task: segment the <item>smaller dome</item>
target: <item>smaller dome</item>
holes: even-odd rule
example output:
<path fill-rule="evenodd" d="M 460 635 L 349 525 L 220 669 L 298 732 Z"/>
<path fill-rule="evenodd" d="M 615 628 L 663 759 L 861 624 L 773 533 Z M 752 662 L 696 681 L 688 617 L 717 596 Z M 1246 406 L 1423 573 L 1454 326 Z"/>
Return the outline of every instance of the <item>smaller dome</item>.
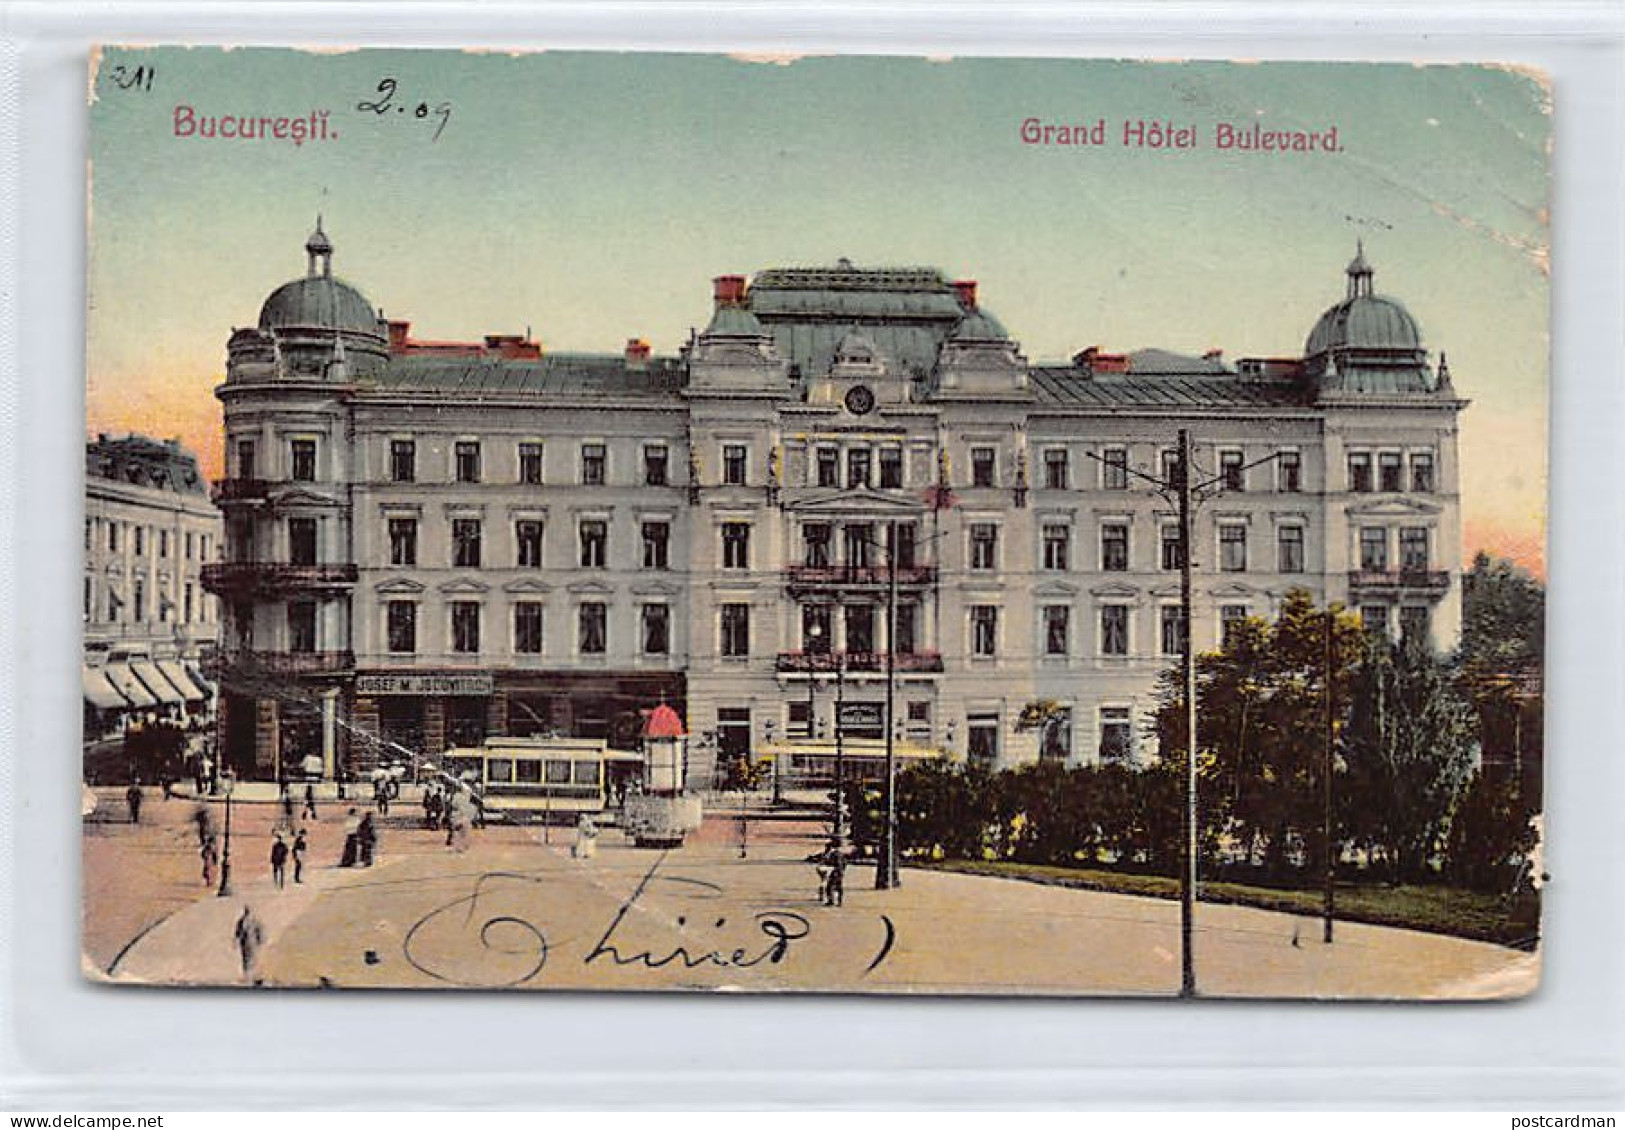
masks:
<path fill-rule="evenodd" d="M 992 315 L 979 308 L 972 311 L 961 320 L 950 336 L 950 340 L 964 342 L 1005 341 L 1009 338 L 1006 330 Z"/>
<path fill-rule="evenodd" d="M 644 739 L 668 739 L 682 737 L 686 734 L 681 718 L 673 708 L 663 702 L 649 712 L 644 725 L 643 735 Z"/>
<path fill-rule="evenodd" d="M 258 323 L 260 330 L 298 326 L 350 330 L 376 335 L 380 334 L 378 314 L 361 292 L 352 286 L 331 276 L 320 275 L 293 280 L 278 288 L 264 301 Z"/>
<path fill-rule="evenodd" d="M 305 247 L 308 254 L 313 255 L 331 254 L 333 250 L 333 245 L 323 230 L 320 216 L 318 216 L 316 228 L 307 240 Z"/>
<path fill-rule="evenodd" d="M 1421 348 L 1421 334 L 1415 319 L 1398 301 L 1375 295 L 1361 295 L 1342 302 L 1324 312 L 1306 340 L 1305 356 L 1312 356 L 1337 348 L 1414 351 Z"/>

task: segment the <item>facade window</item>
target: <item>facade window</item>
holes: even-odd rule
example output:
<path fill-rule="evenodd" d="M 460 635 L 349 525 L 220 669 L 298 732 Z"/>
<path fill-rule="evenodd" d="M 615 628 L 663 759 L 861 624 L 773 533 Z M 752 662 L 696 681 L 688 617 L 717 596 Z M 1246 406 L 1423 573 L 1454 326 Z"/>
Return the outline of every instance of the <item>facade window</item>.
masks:
<path fill-rule="evenodd" d="M 417 562 L 417 537 L 418 523 L 416 519 L 408 518 L 390 518 L 388 522 L 388 533 L 390 545 L 390 562 L 392 566 L 415 566 Z"/>
<path fill-rule="evenodd" d="M 839 451 L 833 447 L 821 447 L 817 450 L 816 461 L 816 482 L 819 487 L 828 488 L 838 488 Z"/>
<path fill-rule="evenodd" d="M 897 604 L 893 610 L 895 638 L 892 649 L 894 653 L 905 655 L 915 653 L 917 646 L 917 638 L 918 606 L 913 604 Z"/>
<path fill-rule="evenodd" d="M 643 548 L 643 565 L 644 569 L 664 570 L 669 567 L 670 524 L 664 521 L 649 521 L 643 523 L 641 528 Z"/>
<path fill-rule="evenodd" d="M 1401 639 L 1405 644 L 1418 644 L 1428 640 L 1430 628 L 1430 609 L 1424 606 L 1402 606 L 1399 611 Z"/>
<path fill-rule="evenodd" d="M 911 569 L 915 567 L 917 548 L 917 527 L 911 522 L 893 523 L 891 527 L 895 532 L 891 550 L 894 557 L 893 565 L 901 569 Z"/>
<path fill-rule="evenodd" d="M 724 658 L 746 658 L 750 652 L 750 630 L 749 605 L 742 603 L 722 604 L 719 609 L 720 635 L 720 653 Z"/>
<path fill-rule="evenodd" d="M 1051 605 L 1043 608 L 1044 642 L 1044 654 L 1048 656 L 1066 656 L 1069 652 L 1069 631 L 1070 607 L 1063 605 Z"/>
<path fill-rule="evenodd" d="M 741 522 L 727 522 L 722 524 L 721 531 L 723 558 L 722 564 L 724 569 L 748 570 L 750 566 L 750 524 Z"/>
<path fill-rule="evenodd" d="M 831 566 L 831 526 L 823 523 L 809 523 L 802 526 L 805 549 L 804 562 L 808 567 L 825 568 Z"/>
<path fill-rule="evenodd" d="M 997 762 L 999 750 L 999 721 L 997 715 L 972 715 L 967 718 L 967 755 L 971 764 L 984 769 L 992 769 Z"/>
<path fill-rule="evenodd" d="M 166 560 L 169 556 L 169 535 L 167 530 L 159 530 L 159 557 Z"/>
<path fill-rule="evenodd" d="M 847 488 L 865 488 L 870 485 L 871 469 L 871 453 L 868 448 L 858 447 L 847 451 Z"/>
<path fill-rule="evenodd" d="M 108 551 L 115 553 L 119 551 L 119 535 L 120 523 L 110 520 L 107 525 L 108 539 L 107 537 Z"/>
<path fill-rule="evenodd" d="M 1159 454 L 1160 482 L 1170 489 L 1177 489 L 1179 480 L 1179 454 L 1177 449 L 1163 449 Z"/>
<path fill-rule="evenodd" d="M 1053 713 L 1044 725 L 1041 733 L 1039 755 L 1041 761 L 1059 763 L 1064 763 L 1070 759 L 1072 743 L 1072 717 L 1070 708 L 1060 708 Z"/>
<path fill-rule="evenodd" d="M 293 481 L 312 482 L 316 477 L 316 441 L 309 439 L 295 439 L 290 442 L 290 460 L 291 472 L 290 477 Z"/>
<path fill-rule="evenodd" d="M 826 655 L 832 652 L 832 637 L 833 615 L 831 606 L 823 604 L 807 604 L 802 606 L 802 649 L 809 654 Z"/>
<path fill-rule="evenodd" d="M 514 607 L 514 645 L 516 653 L 525 654 L 540 654 L 543 649 L 543 605 L 535 601 L 518 602 Z"/>
<path fill-rule="evenodd" d="M 1070 528 L 1063 524 L 1051 524 L 1043 527 L 1043 548 L 1042 557 L 1044 569 L 1050 571 L 1066 571 L 1069 567 Z"/>
<path fill-rule="evenodd" d="M 1182 568 L 1183 560 L 1180 532 L 1178 526 L 1162 526 L 1160 533 L 1160 558 L 1161 568 L 1165 570 L 1178 570 Z"/>
<path fill-rule="evenodd" d="M 605 568 L 607 560 L 607 544 L 608 530 L 606 521 L 593 519 L 581 521 L 578 532 L 580 547 L 579 563 L 582 568 Z"/>
<path fill-rule="evenodd" d="M 1359 534 L 1360 548 L 1360 569 L 1367 571 L 1384 571 L 1388 567 L 1387 544 L 1387 530 L 1380 527 L 1362 527 Z"/>
<path fill-rule="evenodd" d="M 1302 465 L 1300 452 L 1295 451 L 1282 451 L 1275 457 L 1277 488 L 1280 492 L 1295 493 L 1302 491 Z"/>
<path fill-rule="evenodd" d="M 973 523 L 970 529 L 970 568 L 976 570 L 994 570 L 997 566 L 997 553 L 998 525 L 991 523 Z"/>
<path fill-rule="evenodd" d="M 183 587 L 183 623 L 190 624 L 194 618 L 194 586 L 192 582 L 186 582 Z"/>
<path fill-rule="evenodd" d="M 666 486 L 669 482 L 669 450 L 665 444 L 650 444 L 643 447 L 644 473 L 644 484 L 651 486 Z"/>
<path fill-rule="evenodd" d="M 94 609 L 93 602 L 94 597 L 93 590 L 93 579 L 89 574 L 83 577 L 83 606 L 82 617 L 85 622 L 89 622 L 92 618 Z"/>
<path fill-rule="evenodd" d="M 1122 448 L 1110 448 L 1102 451 L 1102 490 L 1126 490 L 1128 486 L 1128 451 Z"/>
<path fill-rule="evenodd" d="M 996 606 L 986 605 L 974 605 L 970 607 L 971 635 L 971 654 L 977 657 L 994 657 L 997 653 L 997 636 L 998 610 Z"/>
<path fill-rule="evenodd" d="M 586 602 L 580 605 L 578 612 L 578 643 L 580 653 L 584 655 L 601 655 L 607 651 L 607 605 L 601 602 Z"/>
<path fill-rule="evenodd" d="M 455 601 L 451 603 L 452 651 L 459 653 L 478 653 L 480 649 L 480 604 L 472 601 Z"/>
<path fill-rule="evenodd" d="M 875 607 L 870 605 L 861 604 L 844 606 L 845 628 L 845 652 L 850 653 L 868 654 L 876 651 L 875 630 Z"/>
<path fill-rule="evenodd" d="M 867 523 L 849 523 L 843 527 L 845 559 L 847 566 L 864 570 L 870 566 L 874 540 L 872 527 Z"/>
<path fill-rule="evenodd" d="M 1176 605 L 1163 605 L 1160 610 L 1160 653 L 1166 656 L 1178 656 L 1184 653 L 1184 620 L 1181 608 Z"/>
<path fill-rule="evenodd" d="M 667 655 L 670 649 L 669 610 L 667 605 L 661 604 L 643 605 L 641 616 L 642 638 L 642 652 L 647 655 Z"/>
<path fill-rule="evenodd" d="M 1247 531 L 1245 525 L 1235 524 L 1220 525 L 1220 560 L 1221 570 L 1227 572 L 1242 572 L 1247 570 Z"/>
<path fill-rule="evenodd" d="M 1241 492 L 1245 490 L 1244 479 L 1244 457 L 1242 452 L 1233 450 L 1219 452 L 1221 478 L 1224 491 Z"/>
<path fill-rule="evenodd" d="M 1102 655 L 1113 656 L 1126 656 L 1129 652 L 1129 607 L 1125 605 L 1103 605 L 1100 609 L 1100 649 Z"/>
<path fill-rule="evenodd" d="M 237 444 L 237 474 L 240 479 L 256 479 L 256 448 L 253 440 L 240 440 Z"/>
<path fill-rule="evenodd" d="M 808 702 L 804 700 L 795 700 L 787 703 L 787 734 L 811 739 L 815 736 Z"/>
<path fill-rule="evenodd" d="M 1066 490 L 1069 486 L 1069 462 L 1068 453 L 1064 448 L 1046 449 L 1043 456 L 1044 466 L 1044 485 L 1046 489 L 1057 490 Z"/>
<path fill-rule="evenodd" d="M 743 445 L 729 444 L 723 446 L 723 484 L 741 486 L 746 485 L 747 477 L 747 448 Z"/>
<path fill-rule="evenodd" d="M 1424 528 L 1400 528 L 1399 536 L 1400 566 L 1402 570 L 1411 571 L 1427 570 L 1429 565 L 1428 531 Z"/>
<path fill-rule="evenodd" d="M 524 485 L 539 485 L 543 484 L 544 458 L 543 444 L 536 442 L 526 442 L 518 444 L 519 482 Z"/>
<path fill-rule="evenodd" d="M 1300 573 L 1304 571 L 1304 527 L 1294 525 L 1286 525 L 1278 528 L 1278 570 L 1283 573 Z"/>
<path fill-rule="evenodd" d="M 455 444 L 455 480 L 460 483 L 479 483 L 481 479 L 481 453 L 480 444 L 476 441 L 460 441 Z"/>
<path fill-rule="evenodd" d="M 1101 570 L 1106 571 L 1126 571 L 1129 566 L 1129 526 L 1121 523 L 1106 523 L 1101 528 Z"/>
<path fill-rule="evenodd" d="M 410 654 L 415 652 L 417 647 L 416 636 L 417 605 L 411 601 L 391 601 L 386 604 L 387 645 L 390 652 L 396 654 Z"/>
<path fill-rule="evenodd" d="M 1434 456 L 1429 452 L 1418 452 L 1411 455 L 1411 490 L 1420 493 L 1432 493 L 1435 489 Z"/>
<path fill-rule="evenodd" d="M 1222 647 L 1229 648 L 1233 645 L 1235 634 L 1240 625 L 1247 619 L 1248 611 L 1245 605 L 1225 605 L 1220 608 L 1220 641 Z"/>
<path fill-rule="evenodd" d="M 996 485 L 996 450 L 991 447 L 973 447 L 971 451 L 972 475 L 972 485 L 976 487 L 992 487 Z"/>
<path fill-rule="evenodd" d="M 1402 456 L 1397 452 L 1381 452 L 1378 459 L 1380 490 L 1384 492 L 1397 492 L 1403 490 L 1402 477 Z"/>
<path fill-rule="evenodd" d="M 903 458 L 901 448 L 885 447 L 880 450 L 878 467 L 879 473 L 879 486 L 883 489 L 900 489 L 903 485 Z"/>
<path fill-rule="evenodd" d="M 297 653 L 311 653 L 317 651 L 317 607 L 314 601 L 289 602 L 287 609 L 288 639 L 289 651 Z"/>
<path fill-rule="evenodd" d="M 581 446 L 581 484 L 588 486 L 604 486 L 607 478 L 607 457 L 605 445 L 600 443 L 588 443 Z"/>
<path fill-rule="evenodd" d="M 1368 635 L 1379 636 L 1387 638 L 1389 634 L 1389 608 L 1384 605 L 1362 605 L 1359 610 L 1362 627 Z"/>
<path fill-rule="evenodd" d="M 390 442 L 390 480 L 397 483 L 410 483 L 416 480 L 416 446 L 414 441 L 407 439 L 397 439 Z"/>
<path fill-rule="evenodd" d="M 185 532 L 183 542 L 183 550 L 185 559 L 189 560 L 193 559 L 194 551 L 194 535 L 190 532 Z M 86 549 L 91 548 L 88 539 L 88 529 Z"/>
<path fill-rule="evenodd" d="M 542 521 L 533 519 L 522 519 L 515 522 L 516 562 L 517 566 L 523 568 L 540 568 L 543 563 L 543 544 L 544 526 Z"/>
<path fill-rule="evenodd" d="M 318 535 L 317 520 L 309 517 L 295 517 L 288 520 L 289 551 L 289 563 L 296 565 L 316 565 L 318 560 Z"/>
<path fill-rule="evenodd" d="M 1372 489 L 1372 466 L 1370 452 L 1351 452 L 1348 456 L 1348 477 L 1349 491 L 1357 493 L 1369 493 Z"/>
<path fill-rule="evenodd" d="M 145 556 L 145 527 L 137 525 L 134 528 L 134 554 L 137 556 Z"/>
<path fill-rule="evenodd" d="M 1125 707 L 1102 707 L 1100 711 L 1099 746 L 1100 760 L 1105 763 L 1130 763 L 1133 759 L 1133 735 L 1130 709 Z"/>
<path fill-rule="evenodd" d="M 106 591 L 107 599 L 107 621 L 115 623 L 120 620 L 120 599 L 110 586 Z"/>
<path fill-rule="evenodd" d="M 453 544 L 453 566 L 459 568 L 478 568 L 481 563 L 481 522 L 477 519 L 461 518 L 452 521 Z"/>

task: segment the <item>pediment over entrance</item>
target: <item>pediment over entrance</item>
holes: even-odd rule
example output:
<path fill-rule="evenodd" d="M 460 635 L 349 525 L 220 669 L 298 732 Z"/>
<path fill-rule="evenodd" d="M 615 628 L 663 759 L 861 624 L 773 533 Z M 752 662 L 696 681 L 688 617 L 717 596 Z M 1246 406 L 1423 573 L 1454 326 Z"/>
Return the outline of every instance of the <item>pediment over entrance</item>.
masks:
<path fill-rule="evenodd" d="M 284 509 L 302 507 L 312 507 L 333 508 L 341 505 L 336 498 L 300 488 L 278 492 L 270 500 L 271 506 L 276 509 Z"/>
<path fill-rule="evenodd" d="M 785 503 L 783 510 L 794 513 L 815 513 L 821 515 L 837 515 L 846 514 L 872 516 L 878 513 L 884 516 L 911 517 L 925 512 L 924 502 L 912 496 L 861 488 L 852 490 L 826 489 L 809 492 Z"/>
<path fill-rule="evenodd" d="M 1387 517 L 1412 517 L 1437 515 L 1443 511 L 1440 505 L 1413 498 L 1390 498 L 1363 503 L 1351 504 L 1346 507 L 1346 514 L 1352 517 L 1378 518 Z"/>

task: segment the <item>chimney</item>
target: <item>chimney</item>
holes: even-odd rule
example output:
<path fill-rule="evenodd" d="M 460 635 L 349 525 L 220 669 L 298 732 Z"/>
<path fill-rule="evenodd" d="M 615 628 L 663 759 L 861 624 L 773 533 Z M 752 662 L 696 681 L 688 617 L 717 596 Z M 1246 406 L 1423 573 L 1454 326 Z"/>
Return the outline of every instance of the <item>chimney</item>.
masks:
<path fill-rule="evenodd" d="M 967 310 L 974 310 L 977 305 L 977 281 L 972 279 L 962 279 L 953 281 L 952 285 L 961 307 Z"/>
<path fill-rule="evenodd" d="M 391 320 L 387 322 L 388 332 L 388 348 L 391 353 L 398 353 L 405 352 L 408 340 L 410 321 Z"/>
<path fill-rule="evenodd" d="M 742 304 L 745 298 L 746 286 L 745 276 L 740 275 L 722 275 L 714 278 L 714 298 L 718 306 Z"/>
<path fill-rule="evenodd" d="M 646 371 L 651 353 L 651 348 L 648 342 L 640 338 L 631 338 L 626 341 L 625 354 L 625 360 L 626 368 L 630 371 Z"/>
<path fill-rule="evenodd" d="M 1220 348 L 1210 348 L 1203 353 L 1202 357 L 1205 361 L 1222 363 L 1223 359 L 1223 350 Z"/>

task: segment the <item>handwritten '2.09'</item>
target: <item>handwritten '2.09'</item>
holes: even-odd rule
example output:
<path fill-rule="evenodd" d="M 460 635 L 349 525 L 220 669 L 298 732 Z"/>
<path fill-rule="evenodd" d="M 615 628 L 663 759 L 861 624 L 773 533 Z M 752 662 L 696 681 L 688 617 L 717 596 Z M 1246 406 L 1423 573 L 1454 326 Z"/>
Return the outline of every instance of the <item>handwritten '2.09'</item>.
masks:
<path fill-rule="evenodd" d="M 375 92 L 378 96 L 376 100 L 363 100 L 358 102 L 355 107 L 358 112 L 369 113 L 382 117 L 391 113 L 404 116 L 409 113 L 414 120 L 425 120 L 433 116 L 440 119 L 430 141 L 438 141 L 448 123 L 452 113 L 452 105 L 448 100 L 431 107 L 427 101 L 418 101 L 414 107 L 408 107 L 406 100 L 397 104 L 394 100 L 398 90 L 398 81 L 392 77 L 385 77 L 377 85 Z"/>

